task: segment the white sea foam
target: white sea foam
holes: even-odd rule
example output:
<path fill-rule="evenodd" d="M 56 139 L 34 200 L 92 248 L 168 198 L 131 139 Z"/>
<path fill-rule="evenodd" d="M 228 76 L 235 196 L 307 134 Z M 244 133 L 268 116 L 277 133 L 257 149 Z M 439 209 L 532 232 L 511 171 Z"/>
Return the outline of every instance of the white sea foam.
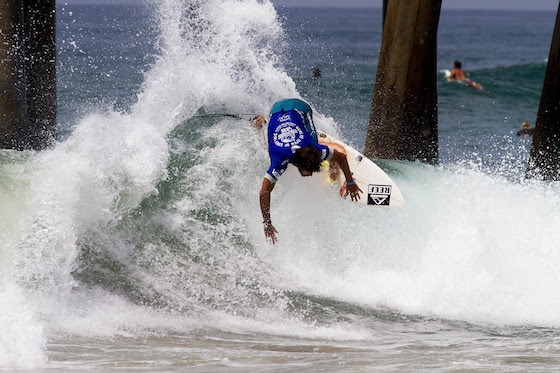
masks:
<path fill-rule="evenodd" d="M 46 360 L 46 356 L 44 352 L 46 341 L 44 334 L 44 327 L 41 321 L 37 317 L 37 312 L 36 307 L 25 298 L 18 287 L 12 284 L 0 285 L 0 367 L 4 369 L 27 368 L 34 368 L 42 366 Z"/>
<path fill-rule="evenodd" d="M 159 0 L 154 3 L 160 31 L 157 59 L 148 71 L 136 104 L 126 114 L 109 110 L 84 116 L 66 140 L 52 149 L 3 165 L 3 175 L 17 175 L 9 182 L 12 199 L 3 196 L 2 225 L 0 269 L 0 367 L 37 367 L 46 361 L 45 346 L 50 335 L 113 336 L 137 336 L 147 331 L 187 333 L 204 328 L 236 333 L 253 333 L 340 340 L 371 340 L 371 329 L 335 321 L 316 325 L 306 309 L 291 309 L 289 291 L 362 304 L 370 308 L 385 306 L 407 313 L 475 321 L 560 326 L 558 230 L 560 197 L 556 186 L 537 183 L 517 183 L 462 167 L 432 167 L 419 164 L 395 163 L 395 178 L 407 200 L 403 208 L 380 210 L 357 207 L 336 197 L 317 177 L 304 179 L 289 169 L 273 192 L 272 213 L 280 242 L 272 247 L 264 240 L 257 194 L 268 164 L 266 150 L 246 123 L 229 119 L 193 124 L 193 140 L 177 134 L 197 112 L 265 112 L 276 99 L 299 96 L 294 83 L 282 68 L 282 27 L 270 1 L 238 0 L 196 2 Z M 118 277 L 105 288 L 75 279 L 87 264 L 80 254 L 97 249 L 124 268 L 120 274 L 129 275 L 134 294 L 125 294 Z M 145 218 L 139 205 L 165 191 L 161 184 L 176 177 L 175 197 L 149 205 L 162 209 Z M 318 128 L 337 133 L 337 124 L 319 112 L 315 117 Z M 182 151 L 193 157 L 170 170 L 170 157 L 183 155 Z M 110 272 L 109 268 L 97 263 L 96 270 Z"/>
<path fill-rule="evenodd" d="M 100 319 L 84 324 L 82 329 L 71 327 L 77 323 L 58 322 L 60 314 L 68 316 L 82 298 L 75 296 L 84 291 L 74 277 L 74 271 L 80 271 L 80 243 L 97 234 L 111 246 L 111 254 L 122 259 L 130 253 L 131 246 L 120 244 L 121 237 L 111 236 L 112 229 L 145 198 L 158 193 L 157 183 L 166 178 L 169 153 L 167 137 L 174 128 L 202 108 L 207 111 L 263 112 L 275 98 L 297 95 L 293 81 L 277 66 L 279 61 L 271 47 L 280 42 L 282 31 L 274 9 L 269 1 L 248 1 L 212 2 L 155 1 L 155 16 L 160 26 L 159 53 L 157 60 L 148 72 L 137 102 L 127 114 L 111 110 L 87 115 L 81 119 L 66 140 L 50 150 L 30 155 L 28 160 L 17 163 L 15 155 L 3 171 L 5 175 L 18 174 L 10 195 L 2 193 L 6 200 L 2 214 L 3 221 L 11 222 L 2 239 L 2 286 L 13 289 L 5 299 L 11 307 L 3 309 L 4 320 L 13 320 L 13 314 L 28 321 L 29 326 L 14 334 L 9 331 L 24 322 L 2 323 L 0 345 L 6 351 L 2 365 L 26 366 L 45 358 L 35 350 L 43 348 L 46 340 L 38 331 L 43 326 L 40 321 L 33 323 L 28 320 L 44 320 L 46 327 L 65 329 L 70 332 L 93 329 Z M 30 293 L 29 301 L 48 298 L 68 311 L 52 305 L 34 308 L 26 302 L 14 302 L 14 295 L 20 288 Z M 113 309 L 103 296 L 94 295 L 87 303 L 94 307 L 97 298 L 99 307 Z M 36 341 L 31 347 L 35 359 L 28 359 L 28 348 L 23 346 L 28 338 Z M 17 201 L 17 208 L 12 208 L 9 201 Z M 18 307 L 27 309 L 19 314 Z"/>
<path fill-rule="evenodd" d="M 303 287 L 322 295 L 373 306 L 387 306 L 407 313 L 498 324 L 527 324 L 547 326 L 559 326 L 560 299 L 554 290 L 560 283 L 560 276 L 555 269 L 560 263 L 560 255 L 557 250 L 560 234 L 556 228 L 560 222 L 557 207 L 560 202 L 557 186 L 534 183 L 513 183 L 502 178 L 460 168 L 418 167 L 407 166 L 407 178 L 397 181 L 407 199 L 406 206 L 397 210 L 378 211 L 338 206 L 333 213 L 316 202 L 292 202 L 297 196 L 282 201 L 282 210 L 298 211 L 295 221 L 283 217 L 279 228 L 290 233 L 275 255 L 275 261 L 299 280 Z M 307 244 L 306 236 L 318 237 L 311 245 Z M 311 221 L 303 226 L 301 221 Z"/>

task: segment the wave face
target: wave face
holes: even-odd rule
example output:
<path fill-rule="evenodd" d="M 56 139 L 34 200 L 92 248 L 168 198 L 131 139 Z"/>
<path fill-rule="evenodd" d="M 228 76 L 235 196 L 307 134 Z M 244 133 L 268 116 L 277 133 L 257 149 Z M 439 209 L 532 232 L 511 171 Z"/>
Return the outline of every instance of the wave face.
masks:
<path fill-rule="evenodd" d="M 52 340 L 135 338 L 149 334 L 232 333 L 347 341 L 373 341 L 377 330 L 391 325 L 400 313 L 485 323 L 560 327 L 559 255 L 560 191 L 557 185 L 522 181 L 522 160 L 511 154 L 526 146 L 506 139 L 500 151 L 488 156 L 473 156 L 468 144 L 448 146 L 447 162 L 437 166 L 391 161 L 379 162 L 400 186 L 407 202 L 403 208 L 382 210 L 360 209 L 334 196 L 317 177 L 302 179 L 290 169 L 274 190 L 272 214 L 281 242 L 273 247 L 264 240 L 257 194 L 269 160 L 262 136 L 245 121 L 216 117 L 196 117 L 209 113 L 262 113 L 278 98 L 301 96 L 285 66 L 293 48 L 284 32 L 286 19 L 279 16 L 269 1 L 243 0 L 171 1 L 159 0 L 149 6 L 149 45 L 142 67 L 136 96 L 117 99 L 119 86 L 110 86 L 104 102 L 92 102 L 92 95 L 77 98 L 83 107 L 64 106 L 68 111 L 63 139 L 52 149 L 39 153 L 0 152 L 0 367 L 39 368 L 48 362 L 48 347 Z M 500 75 L 513 86 L 501 85 L 492 94 L 515 99 L 515 76 L 541 76 L 544 64 L 532 64 L 475 71 L 480 80 Z M 322 107 L 330 102 L 319 101 L 316 117 L 317 127 L 341 137 L 344 133 Z M 72 53 L 69 63 L 86 51 L 84 39 L 77 38 L 60 50 L 62 60 Z M 74 82 L 64 74 L 63 96 L 70 98 Z M 440 92 L 443 102 L 457 93 L 444 86 Z M 326 92 L 332 104 L 340 102 L 340 92 Z M 442 131 L 443 143 L 454 134 L 452 125 Z M 94 91 L 101 80 L 89 82 Z M 75 35 L 70 21 L 67 35 Z M 95 71 L 90 60 L 83 67 Z M 62 14 L 72 19 L 70 7 Z"/>

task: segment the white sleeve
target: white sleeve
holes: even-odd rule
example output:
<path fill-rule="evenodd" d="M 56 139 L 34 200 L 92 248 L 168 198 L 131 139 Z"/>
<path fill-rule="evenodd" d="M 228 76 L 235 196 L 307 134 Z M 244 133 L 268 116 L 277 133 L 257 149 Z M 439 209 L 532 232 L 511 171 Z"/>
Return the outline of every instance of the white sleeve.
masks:
<path fill-rule="evenodd" d="M 277 181 L 274 177 L 267 172 L 268 173 L 266 173 L 264 178 L 269 180 L 272 184 L 275 184 Z"/>
<path fill-rule="evenodd" d="M 328 149 L 328 155 L 327 153 L 326 157 L 322 157 L 324 161 L 330 161 L 334 155 L 334 148 L 330 146 L 327 145 Z"/>

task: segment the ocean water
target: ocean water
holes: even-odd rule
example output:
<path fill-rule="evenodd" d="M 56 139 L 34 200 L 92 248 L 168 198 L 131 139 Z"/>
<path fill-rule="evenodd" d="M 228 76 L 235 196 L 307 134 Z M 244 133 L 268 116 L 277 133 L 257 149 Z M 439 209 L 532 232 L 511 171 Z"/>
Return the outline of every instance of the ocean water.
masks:
<path fill-rule="evenodd" d="M 382 210 L 359 208 L 328 193 L 314 177 L 304 179 L 289 170 L 273 192 L 272 216 L 279 233 L 278 245 L 267 244 L 262 231 L 258 193 L 269 159 L 260 137 L 246 122 L 226 117 L 193 118 L 208 113 L 262 113 L 280 98 L 301 96 L 314 106 L 317 126 L 363 149 L 381 39 L 381 11 L 377 10 L 275 8 L 268 0 L 156 0 L 148 3 L 58 4 L 59 141 L 53 149 L 37 153 L 0 150 L 0 370 L 42 372 L 113 371 L 167 372 L 172 371 L 558 371 L 560 364 L 560 250 L 560 188 L 557 184 L 523 180 L 531 139 L 515 136 L 522 121 L 535 122 L 555 19 L 554 12 L 442 11 L 438 36 L 438 69 L 448 68 L 459 58 L 472 79 L 486 87 L 483 93 L 438 79 L 440 165 L 378 159 L 379 164 L 397 182 L 406 200 L 405 207 Z M 316 66 L 323 71 L 320 79 L 311 74 Z"/>

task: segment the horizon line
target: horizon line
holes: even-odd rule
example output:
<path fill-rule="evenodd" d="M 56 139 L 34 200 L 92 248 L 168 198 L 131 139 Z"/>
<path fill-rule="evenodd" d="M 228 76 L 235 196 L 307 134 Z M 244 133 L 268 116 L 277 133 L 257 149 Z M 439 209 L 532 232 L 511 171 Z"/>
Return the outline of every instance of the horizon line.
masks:
<path fill-rule="evenodd" d="M 442 6 L 441 11 L 452 10 L 458 10 L 481 11 L 489 11 L 487 10 L 496 11 L 519 11 L 540 12 L 544 11 L 549 12 L 556 12 L 558 8 L 553 9 L 547 8 L 533 8 L 531 9 L 519 7 L 511 8 L 492 7 L 486 8 L 472 8 L 456 6 L 446 7 Z M 347 7 L 336 5 L 301 5 L 281 4 L 279 5 L 275 5 L 276 8 L 293 8 L 308 9 L 317 8 L 344 9 L 377 9 L 381 10 L 383 7 L 375 6 L 351 6 Z"/>

